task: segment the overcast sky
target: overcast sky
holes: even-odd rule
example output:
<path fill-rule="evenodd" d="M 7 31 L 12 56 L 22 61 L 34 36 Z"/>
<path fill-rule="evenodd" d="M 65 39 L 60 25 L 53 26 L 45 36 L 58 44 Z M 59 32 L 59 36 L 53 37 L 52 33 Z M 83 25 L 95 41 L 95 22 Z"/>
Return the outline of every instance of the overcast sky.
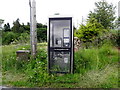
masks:
<path fill-rule="evenodd" d="M 36 0 L 36 12 L 37 22 L 41 23 L 46 24 L 48 20 L 47 20 L 50 15 L 54 15 L 54 13 L 60 13 L 62 15 L 69 15 L 73 16 L 75 26 L 78 26 L 82 21 L 82 17 L 83 15 L 83 20 L 85 20 L 86 19 L 89 12 L 90 11 L 94 9 L 95 7 L 94 3 L 97 1 L 101 1 L 99 0 Z M 12 26 L 13 21 L 14 21 L 18 18 L 20 19 L 20 23 L 25 23 L 25 24 L 30 21 L 30 13 L 29 4 L 29 0 L 0 0 L 0 19 L 6 20 L 5 21 L 5 23 L 9 22 Z M 109 3 L 112 3 L 117 6 L 119 0 L 105 0 Z M 116 12 L 118 11 L 117 9 Z"/>

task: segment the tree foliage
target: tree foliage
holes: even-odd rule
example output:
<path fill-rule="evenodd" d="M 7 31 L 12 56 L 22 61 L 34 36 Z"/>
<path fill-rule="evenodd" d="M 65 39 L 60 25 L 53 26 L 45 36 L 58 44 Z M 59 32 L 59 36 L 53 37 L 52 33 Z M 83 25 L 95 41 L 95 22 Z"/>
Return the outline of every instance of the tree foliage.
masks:
<path fill-rule="evenodd" d="M 18 43 L 23 43 L 30 42 L 30 23 L 28 22 L 26 26 L 24 23 L 21 24 L 19 19 L 17 19 L 17 20 L 13 22 L 13 25 L 10 29 L 10 24 L 9 23 L 5 24 L 4 25 L 3 29 L 2 33 L 3 31 L 2 38 L 2 44 Z M 37 36 L 38 42 L 48 41 L 47 40 L 47 26 L 40 23 L 37 23 Z"/>
<path fill-rule="evenodd" d="M 10 31 L 11 31 L 10 26 L 10 24 L 8 23 L 6 24 L 4 24 L 4 30 L 5 32 Z"/>
<path fill-rule="evenodd" d="M 115 23 L 115 27 L 119 29 L 120 29 L 120 16 L 116 19 Z"/>
<path fill-rule="evenodd" d="M 47 26 L 40 23 L 37 23 L 37 36 L 38 42 L 42 42 L 47 41 Z"/>
<path fill-rule="evenodd" d="M 4 20 L 2 19 L 0 19 L 0 31 L 2 29 L 2 25 L 4 22 Z"/>
<path fill-rule="evenodd" d="M 14 22 L 13 23 L 12 31 L 16 33 L 21 33 L 20 28 L 21 25 L 20 24 L 19 19 L 18 19 Z"/>
<path fill-rule="evenodd" d="M 95 18 L 91 18 L 90 20 L 89 18 L 89 22 L 88 20 L 86 25 L 81 24 L 83 25 L 80 25 L 80 28 L 76 31 L 75 36 L 76 36 L 82 40 L 80 41 L 87 42 L 92 42 L 96 37 L 97 36 L 104 31 L 103 27 L 100 23 L 99 24 Z"/>
<path fill-rule="evenodd" d="M 104 27 L 105 29 L 112 28 L 114 27 L 113 22 L 115 19 L 115 15 L 114 17 L 115 13 L 115 9 L 116 7 L 111 3 L 112 4 L 108 4 L 105 0 L 101 0 L 103 1 L 95 2 L 95 5 L 96 7 L 93 12 L 91 10 L 88 16 L 88 19 L 93 18 L 97 19 L 99 23 L 101 23 Z"/>
<path fill-rule="evenodd" d="M 4 20 L 2 19 L 0 19 L 0 25 L 4 23 Z"/>
<path fill-rule="evenodd" d="M 13 42 L 18 36 L 19 35 L 13 32 L 3 32 L 2 37 L 2 44 L 8 45 L 6 44 L 11 44 L 11 42 Z"/>
<path fill-rule="evenodd" d="M 47 41 L 47 32 L 46 28 L 38 28 L 37 31 L 37 38 L 39 42 L 43 42 Z"/>

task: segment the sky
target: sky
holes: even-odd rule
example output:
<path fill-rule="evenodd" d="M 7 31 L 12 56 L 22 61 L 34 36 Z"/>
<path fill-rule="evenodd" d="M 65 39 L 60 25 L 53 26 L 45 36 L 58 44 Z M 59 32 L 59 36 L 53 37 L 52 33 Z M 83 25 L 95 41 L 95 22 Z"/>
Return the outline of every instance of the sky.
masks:
<path fill-rule="evenodd" d="M 99 0 L 35 0 L 36 2 L 36 18 L 38 23 L 47 24 L 48 20 L 48 17 L 55 14 L 56 13 L 60 13 L 60 15 L 68 15 L 73 17 L 73 22 L 76 27 L 78 27 L 81 22 L 82 24 L 82 19 L 83 17 L 83 21 L 84 23 L 86 19 L 89 12 L 94 10 L 95 6 L 94 3 L 98 1 L 101 1 Z M 18 18 L 20 19 L 20 23 L 28 24 L 26 23 L 30 21 L 30 13 L 29 0 L 0 0 L 0 19 L 6 20 L 4 22 L 4 24 L 8 22 L 9 22 L 12 27 L 13 20 L 14 21 Z M 109 3 L 113 3 L 116 7 L 117 6 L 116 12 L 118 12 L 118 1 L 120 1 L 120 0 L 105 0 Z M 117 13 L 116 14 L 117 16 Z"/>

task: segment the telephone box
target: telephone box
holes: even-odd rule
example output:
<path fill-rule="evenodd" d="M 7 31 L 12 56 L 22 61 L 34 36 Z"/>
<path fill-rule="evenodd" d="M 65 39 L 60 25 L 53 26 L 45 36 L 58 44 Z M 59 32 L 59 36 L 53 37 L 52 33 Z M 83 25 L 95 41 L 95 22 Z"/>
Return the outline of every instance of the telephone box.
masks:
<path fill-rule="evenodd" d="M 49 17 L 49 21 L 48 34 L 48 72 L 51 73 L 73 73 L 73 58 L 74 54 L 73 49 L 73 32 L 72 17 Z"/>

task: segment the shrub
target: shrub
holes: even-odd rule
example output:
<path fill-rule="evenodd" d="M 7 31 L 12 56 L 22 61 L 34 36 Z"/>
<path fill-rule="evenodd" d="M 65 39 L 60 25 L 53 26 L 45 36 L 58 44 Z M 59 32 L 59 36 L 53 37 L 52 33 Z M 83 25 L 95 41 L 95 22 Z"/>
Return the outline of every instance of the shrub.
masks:
<path fill-rule="evenodd" d="M 110 39 L 114 46 L 120 47 L 120 30 L 111 30 L 110 33 Z"/>
<path fill-rule="evenodd" d="M 38 42 L 46 42 L 47 40 L 47 29 L 45 28 L 38 28 L 37 31 L 37 36 Z"/>
<path fill-rule="evenodd" d="M 92 46 L 97 46 L 98 42 L 98 36 L 99 36 L 107 31 L 108 30 L 105 30 L 101 24 L 97 22 L 97 20 L 93 18 L 92 18 L 88 20 L 86 25 L 82 25 L 84 24 L 80 25 L 80 28 L 75 32 L 75 36 L 79 38 L 81 42 L 83 47 L 88 48 Z"/>
<path fill-rule="evenodd" d="M 39 83 L 40 85 L 41 87 L 41 85 L 46 83 L 49 79 L 49 76 L 47 72 L 47 56 L 46 52 L 42 49 L 37 53 L 37 55 L 36 59 L 34 59 L 30 60 L 29 65 L 28 63 L 26 71 L 28 75 L 28 81 L 32 83 Z"/>
<path fill-rule="evenodd" d="M 104 31 L 103 26 L 99 23 L 98 23 L 96 19 L 93 18 L 89 20 L 86 25 L 82 25 L 84 24 L 80 25 L 80 27 L 75 33 L 75 37 L 76 35 L 79 39 L 80 38 L 81 41 L 86 42 L 90 42 L 94 40 L 96 36 L 98 36 L 100 33 Z"/>
<path fill-rule="evenodd" d="M 11 43 L 21 44 L 30 43 L 30 34 L 26 33 L 21 33 L 19 37 L 18 38 L 14 40 L 15 41 Z"/>
<path fill-rule="evenodd" d="M 3 56 L 2 63 L 2 69 L 3 71 L 7 71 L 13 69 L 15 69 L 16 57 L 15 55 L 10 55 L 6 56 Z"/>
<path fill-rule="evenodd" d="M 110 45 L 117 46 L 117 47 L 120 46 L 120 42 L 119 38 L 120 40 L 120 35 L 118 30 L 109 30 L 109 31 L 101 34 L 96 38 L 97 39 L 92 42 L 95 43 L 96 43 L 98 47 L 102 46 L 104 44 L 108 44 L 109 42 Z"/>
<path fill-rule="evenodd" d="M 3 32 L 2 37 L 2 44 L 4 45 L 5 44 L 9 44 L 15 40 L 17 37 L 18 39 L 18 34 L 17 34 L 13 32 Z"/>

